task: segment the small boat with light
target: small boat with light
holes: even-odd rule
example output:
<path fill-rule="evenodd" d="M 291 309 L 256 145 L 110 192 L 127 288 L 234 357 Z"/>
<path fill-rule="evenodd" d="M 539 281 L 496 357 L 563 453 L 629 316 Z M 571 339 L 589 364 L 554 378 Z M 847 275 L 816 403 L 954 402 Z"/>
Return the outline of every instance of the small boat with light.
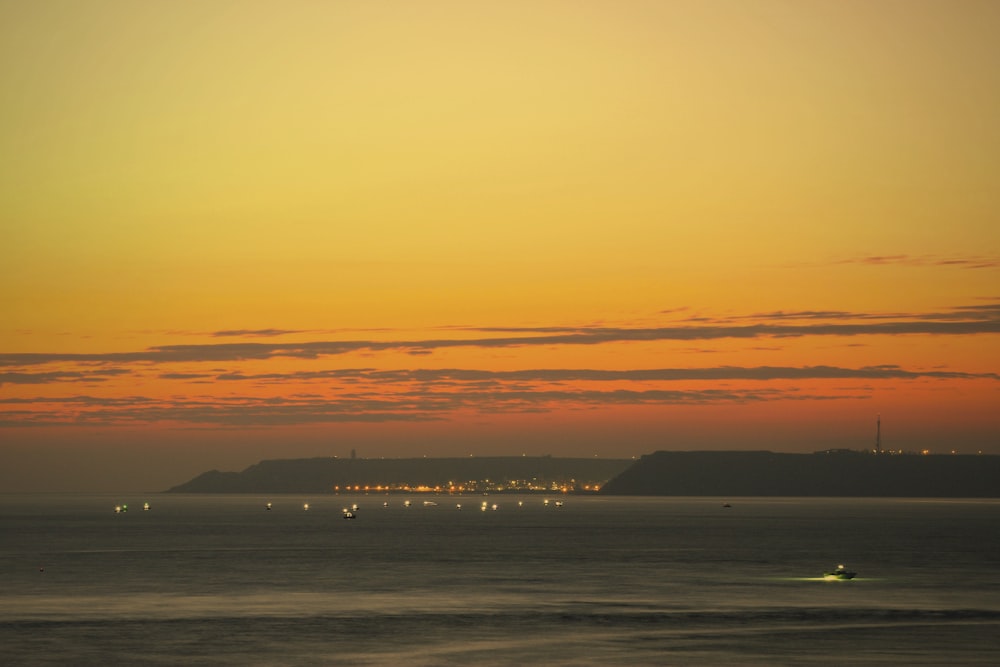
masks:
<path fill-rule="evenodd" d="M 829 581 L 836 580 L 848 580 L 853 579 L 856 575 L 856 573 L 852 571 L 848 571 L 843 564 L 839 564 L 836 569 L 830 572 L 825 572 L 823 576 L 824 579 Z"/>

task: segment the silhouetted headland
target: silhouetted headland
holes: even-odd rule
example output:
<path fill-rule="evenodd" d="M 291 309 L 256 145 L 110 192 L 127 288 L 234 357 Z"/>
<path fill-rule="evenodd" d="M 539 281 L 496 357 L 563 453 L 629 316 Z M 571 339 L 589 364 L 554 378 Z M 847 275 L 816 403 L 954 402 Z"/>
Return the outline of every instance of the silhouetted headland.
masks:
<path fill-rule="evenodd" d="M 350 458 L 322 458 L 265 460 L 240 472 L 210 471 L 167 491 L 179 493 L 308 493 L 422 491 L 523 491 L 596 491 L 603 483 L 622 472 L 635 461 L 628 459 L 526 457 L 420 458 L 382 459 Z"/>
<path fill-rule="evenodd" d="M 879 454 L 846 450 L 832 450 L 810 454 L 775 453 L 767 451 L 660 451 L 642 457 L 626 470 L 603 486 L 600 493 L 614 495 L 725 496 L 778 496 L 994 498 L 1000 496 L 1000 456 L 986 455 Z"/>

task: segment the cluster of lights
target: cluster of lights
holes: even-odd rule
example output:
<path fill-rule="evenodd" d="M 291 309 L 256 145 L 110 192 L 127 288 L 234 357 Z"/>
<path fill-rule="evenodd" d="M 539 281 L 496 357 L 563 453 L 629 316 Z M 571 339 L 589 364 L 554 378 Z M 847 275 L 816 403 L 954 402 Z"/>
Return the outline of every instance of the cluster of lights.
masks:
<path fill-rule="evenodd" d="M 932 453 L 930 449 L 925 448 L 917 452 L 907 452 L 901 449 L 897 450 L 872 450 L 872 453 L 890 455 L 903 455 L 916 453 L 920 455 L 926 456 Z M 953 455 L 959 454 L 958 450 L 953 449 L 948 452 Z M 977 454 L 981 456 L 982 451 L 978 449 Z"/>
<path fill-rule="evenodd" d="M 128 513 L 128 504 L 121 504 L 114 507 L 114 514 Z M 148 501 L 143 504 L 143 511 L 149 511 L 151 507 Z"/>
<path fill-rule="evenodd" d="M 399 492 L 422 493 L 446 493 L 453 494 L 487 492 L 555 492 L 568 493 L 576 491 L 598 492 L 602 486 L 598 483 L 578 484 L 576 480 L 545 482 L 534 480 L 507 480 L 502 482 L 487 480 L 470 480 L 463 483 L 450 481 L 445 485 L 412 484 L 407 483 L 389 484 L 362 484 L 333 485 L 333 492 Z"/>

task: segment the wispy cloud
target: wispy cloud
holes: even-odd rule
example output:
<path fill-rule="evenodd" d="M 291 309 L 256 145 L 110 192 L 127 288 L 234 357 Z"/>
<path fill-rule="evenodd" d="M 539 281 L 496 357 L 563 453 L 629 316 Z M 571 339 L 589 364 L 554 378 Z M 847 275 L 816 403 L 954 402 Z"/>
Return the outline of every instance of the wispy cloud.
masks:
<path fill-rule="evenodd" d="M 344 422 L 442 421 L 461 411 L 474 411 L 485 414 L 540 413 L 560 408 L 591 409 L 616 405 L 704 405 L 724 403 L 744 403 L 783 400 L 808 401 L 866 397 L 855 393 L 819 393 L 777 388 L 750 389 L 644 390 L 544 390 L 482 386 L 455 390 L 423 389 L 375 395 L 363 393 L 326 397 L 299 395 L 276 397 L 175 398 L 163 400 L 135 396 L 115 399 L 87 396 L 60 398 L 18 398 L 0 399 L 0 426 L 104 426 L 167 423 L 230 427 L 279 426 Z"/>
<path fill-rule="evenodd" d="M 4 384 L 45 384 L 57 382 L 106 382 L 112 377 L 127 374 L 131 372 L 124 369 L 93 369 L 85 371 L 62 371 L 40 372 L 0 372 L 0 387 Z"/>
<path fill-rule="evenodd" d="M 297 382 L 354 379 L 382 382 L 481 382 L 485 381 L 560 382 L 582 381 L 597 382 L 655 382 L 741 380 L 761 381 L 778 380 L 841 379 L 913 379 L 926 378 L 949 379 L 983 379 L 1000 380 L 1000 374 L 956 372 L 939 370 L 925 371 L 906 370 L 895 365 L 880 365 L 857 368 L 846 368 L 829 366 L 782 367 L 768 366 L 748 367 L 726 366 L 702 368 L 680 368 L 613 370 L 575 369 L 546 369 L 503 371 L 472 369 L 417 369 L 403 370 L 343 369 L 253 374 L 229 373 L 216 376 L 217 381 Z"/>
<path fill-rule="evenodd" d="M 1000 258 L 986 255 L 960 256 L 894 254 L 896 255 L 865 255 L 834 261 L 835 264 L 895 265 L 914 266 L 918 267 L 931 266 L 950 267 L 966 269 L 990 269 L 1000 267 Z"/>
<path fill-rule="evenodd" d="M 836 311 L 775 312 L 758 314 L 754 323 L 746 323 L 747 316 L 705 324 L 639 328 L 619 327 L 478 327 L 469 331 L 509 334 L 489 337 L 289 342 L 245 342 L 154 346 L 141 351 L 101 353 L 0 353 L 0 366 L 12 367 L 67 362 L 122 364 L 140 362 L 150 363 L 221 362 L 270 359 L 276 357 L 312 359 L 358 352 L 399 351 L 411 353 L 423 353 L 452 348 L 506 348 L 536 346 L 573 346 L 636 342 L 803 337 L 903 336 L 916 335 L 956 336 L 1000 333 L 1000 302 L 962 306 L 939 312 L 885 315 Z"/>
<path fill-rule="evenodd" d="M 788 366 L 721 366 L 638 369 L 547 368 L 510 370 L 466 368 L 391 368 L 367 367 L 263 372 L 213 369 L 209 372 L 161 372 L 154 379 L 184 383 L 229 383 L 246 388 L 237 395 L 231 388 L 223 394 L 201 396 L 183 392 L 164 398 L 129 395 L 107 396 L 14 396 L 0 399 L 0 426 L 180 424 L 225 427 L 270 426 L 349 422 L 439 421 L 452 419 L 460 412 L 487 414 L 543 413 L 558 410 L 590 410 L 623 405 L 714 405 L 776 401 L 821 401 L 869 398 L 871 389 L 825 381 L 856 380 L 873 383 L 881 381 L 1000 381 L 997 372 L 961 372 L 945 368 L 913 369 L 885 364 L 855 367 L 828 365 Z M 0 374 L 4 381 L 37 385 L 127 376 L 127 369 L 94 367 L 83 370 Z M 265 346 L 266 356 L 274 356 L 272 346 Z M 317 387 L 306 394 L 304 384 Z M 180 357 L 191 362 L 191 354 Z"/>
<path fill-rule="evenodd" d="M 213 331 L 210 335 L 214 337 L 272 337 L 285 335 L 306 333 L 302 330 L 296 330 L 276 329 L 271 328 L 267 329 L 247 329 L 227 330 Z"/>

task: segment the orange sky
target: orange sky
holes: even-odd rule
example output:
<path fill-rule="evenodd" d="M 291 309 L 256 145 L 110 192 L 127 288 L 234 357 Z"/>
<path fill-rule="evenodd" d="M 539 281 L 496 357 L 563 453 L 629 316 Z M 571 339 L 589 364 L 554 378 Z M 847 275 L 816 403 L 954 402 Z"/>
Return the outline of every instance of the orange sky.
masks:
<path fill-rule="evenodd" d="M 1000 6 L 988 1 L 444 2 L 40 2 L 0 4 L 0 491 L 163 489 L 210 468 L 240 469 L 262 458 L 349 454 L 368 456 L 531 454 L 633 457 L 659 449 L 762 448 L 784 451 L 871 447 L 879 413 L 886 447 L 1000 454 L 1000 227 L 995 175 L 1000 173 Z"/>

